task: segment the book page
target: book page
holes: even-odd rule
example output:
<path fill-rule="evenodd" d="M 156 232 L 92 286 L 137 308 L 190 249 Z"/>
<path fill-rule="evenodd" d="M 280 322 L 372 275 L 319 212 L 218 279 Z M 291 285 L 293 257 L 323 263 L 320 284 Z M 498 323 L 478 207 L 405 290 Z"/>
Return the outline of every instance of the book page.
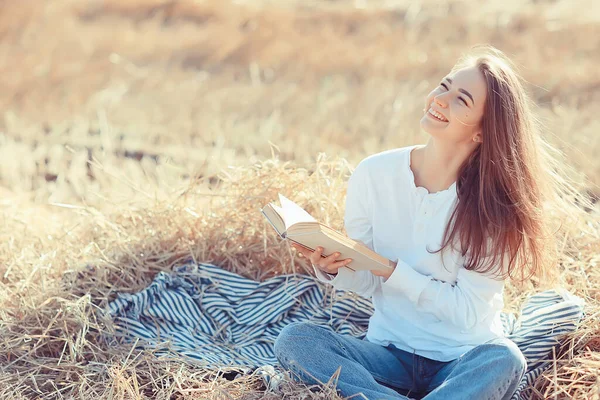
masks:
<path fill-rule="evenodd" d="M 281 208 L 276 206 L 270 203 L 261 209 L 262 214 L 266 219 L 269 224 L 273 227 L 280 237 L 284 238 L 285 225 L 282 217 L 280 216 Z"/>
<path fill-rule="evenodd" d="M 285 223 L 286 231 L 293 225 L 300 222 L 317 222 L 311 215 L 298 205 L 281 194 L 279 194 L 279 198 L 282 210 L 282 215 Z"/>
<path fill-rule="evenodd" d="M 284 219 L 284 210 L 280 207 L 272 203 L 270 203 L 271 207 L 277 212 L 282 219 L 283 221 Z"/>

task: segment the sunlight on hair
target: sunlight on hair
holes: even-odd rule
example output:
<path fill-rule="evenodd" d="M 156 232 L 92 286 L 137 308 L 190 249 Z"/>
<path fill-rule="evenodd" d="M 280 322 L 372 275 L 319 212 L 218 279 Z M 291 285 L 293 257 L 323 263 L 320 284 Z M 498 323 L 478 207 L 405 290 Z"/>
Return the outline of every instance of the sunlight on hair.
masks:
<path fill-rule="evenodd" d="M 454 222 L 445 234 L 443 248 L 459 236 L 462 247 L 472 253 L 466 269 L 489 273 L 508 254 L 509 266 L 501 275 L 519 286 L 534 278 L 541 287 L 553 287 L 559 284 L 559 269 L 557 265 L 565 251 L 565 243 L 581 234 L 582 224 L 588 217 L 586 209 L 594 207 L 589 198 L 582 194 L 580 185 L 569 177 L 570 171 L 562 153 L 543 138 L 542 132 L 546 131 L 536 116 L 534 103 L 529 96 L 514 65 L 503 52 L 488 45 L 474 47 L 460 58 L 452 68 L 452 72 L 468 67 L 476 66 L 484 76 L 488 90 L 482 122 L 483 143 L 476 148 L 459 172 L 458 187 L 460 201 L 451 218 Z M 490 246 L 483 238 L 489 236 L 493 239 Z"/>

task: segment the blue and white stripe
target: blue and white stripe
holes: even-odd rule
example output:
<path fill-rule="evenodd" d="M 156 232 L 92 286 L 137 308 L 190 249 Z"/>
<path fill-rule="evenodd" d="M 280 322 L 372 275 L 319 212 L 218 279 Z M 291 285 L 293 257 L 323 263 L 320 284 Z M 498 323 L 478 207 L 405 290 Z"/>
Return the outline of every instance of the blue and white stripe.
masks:
<path fill-rule="evenodd" d="M 136 294 L 122 294 L 109 305 L 109 311 L 121 340 L 132 342 L 138 338 L 140 346 L 153 349 L 157 354 L 185 356 L 206 368 L 228 366 L 237 367 L 250 373 L 253 369 L 275 366 L 280 374 L 282 370 L 273 352 L 273 344 L 280 331 L 291 322 L 307 321 L 324 326 L 333 331 L 363 339 L 373 308 L 371 300 L 326 285 L 311 276 L 296 274 L 277 276 L 262 282 L 254 281 L 211 264 L 190 262 L 174 269 L 172 274 L 161 272 L 147 288 Z M 558 345 L 563 335 L 574 331 L 583 316 L 584 300 L 563 289 L 556 289 L 535 294 L 525 301 L 519 319 L 513 313 L 501 313 L 505 335 L 516 343 L 528 360 L 528 370 L 512 400 L 528 399 L 528 386 L 551 365 L 552 348 Z M 273 378 L 269 375 L 264 375 L 267 383 Z"/>

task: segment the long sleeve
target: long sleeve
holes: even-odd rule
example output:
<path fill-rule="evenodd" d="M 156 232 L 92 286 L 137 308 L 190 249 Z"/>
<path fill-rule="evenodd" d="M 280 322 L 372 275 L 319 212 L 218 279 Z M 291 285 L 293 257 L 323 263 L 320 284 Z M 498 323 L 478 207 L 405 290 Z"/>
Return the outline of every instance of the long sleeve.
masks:
<path fill-rule="evenodd" d="M 462 332 L 470 331 L 482 321 L 503 308 L 503 293 L 504 281 L 490 275 L 468 270 L 461 266 L 457 273 L 456 284 L 440 281 L 416 271 L 409 265 L 399 259 L 396 268 L 390 277 L 381 284 L 391 287 L 404 293 L 416 306 L 418 310 L 434 314 L 438 319 L 447 321 L 461 329 Z M 504 268 L 509 258 L 504 257 Z"/>
<path fill-rule="evenodd" d="M 357 166 L 348 180 L 345 208 L 344 224 L 347 235 L 352 239 L 362 242 L 373 251 L 372 222 L 370 214 L 369 183 L 367 166 L 364 159 Z M 332 284 L 335 288 L 354 292 L 366 298 L 371 297 L 377 288 L 380 287 L 383 278 L 374 275 L 369 271 L 362 270 L 354 271 L 346 267 L 338 268 L 338 274 L 333 277 L 315 268 L 315 274 L 319 280 Z"/>

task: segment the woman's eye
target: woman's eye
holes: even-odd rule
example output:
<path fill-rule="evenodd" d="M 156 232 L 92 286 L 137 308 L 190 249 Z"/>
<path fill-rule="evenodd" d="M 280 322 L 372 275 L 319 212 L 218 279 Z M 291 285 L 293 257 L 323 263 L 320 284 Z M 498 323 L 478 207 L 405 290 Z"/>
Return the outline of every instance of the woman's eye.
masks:
<path fill-rule="evenodd" d="M 441 83 L 440 86 L 444 87 L 447 91 L 448 89 L 448 88 L 445 83 Z"/>
<path fill-rule="evenodd" d="M 463 105 L 467 106 L 467 102 L 461 97 L 459 97 L 459 101 L 460 100 L 465 104 Z"/>

